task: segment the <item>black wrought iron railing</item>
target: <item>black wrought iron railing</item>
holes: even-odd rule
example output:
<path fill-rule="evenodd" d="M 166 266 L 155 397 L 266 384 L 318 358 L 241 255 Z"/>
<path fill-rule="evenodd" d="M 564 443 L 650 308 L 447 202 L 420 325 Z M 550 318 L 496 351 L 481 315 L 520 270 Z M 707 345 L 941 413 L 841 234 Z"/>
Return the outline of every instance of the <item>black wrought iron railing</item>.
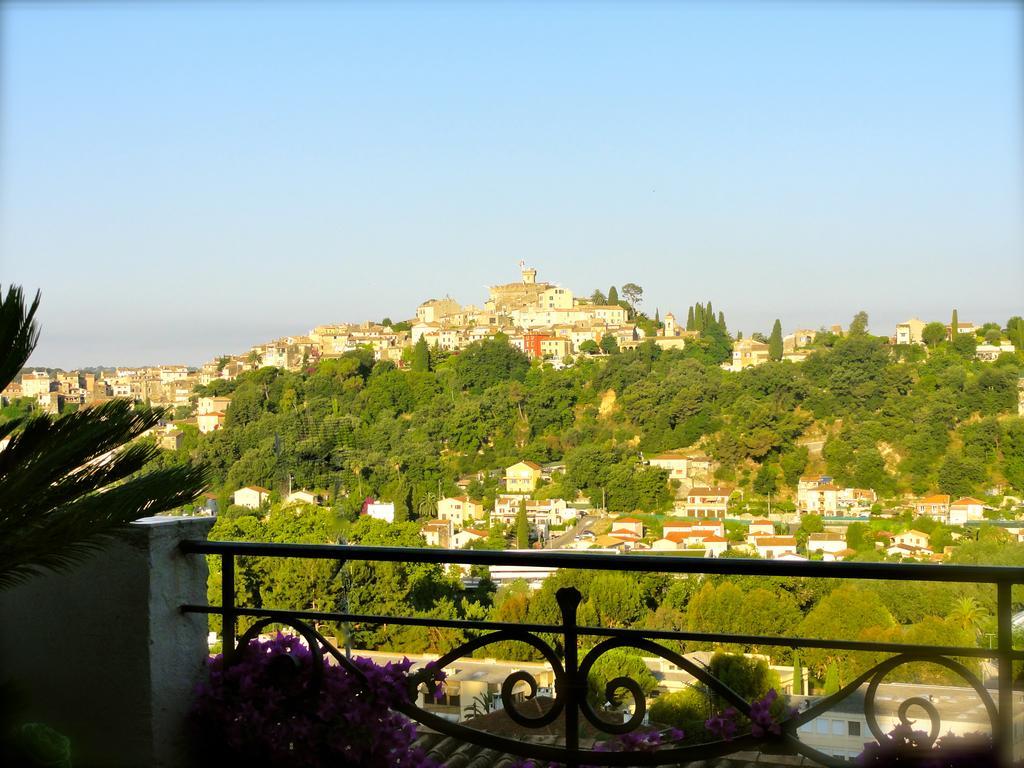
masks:
<path fill-rule="evenodd" d="M 546 727 L 564 715 L 564 744 L 552 745 L 508 738 L 449 721 L 411 702 L 402 713 L 441 733 L 506 753 L 570 765 L 669 765 L 762 748 L 771 740 L 771 749 L 801 754 L 822 765 L 840 766 L 846 763 L 800 740 L 801 727 L 828 712 L 865 684 L 864 717 L 873 736 L 881 742 L 886 736 L 877 716 L 875 700 L 879 685 L 895 668 L 920 661 L 939 665 L 955 673 L 974 691 L 986 713 L 1000 764 L 1010 765 L 1014 761 L 1013 662 L 1024 660 L 1024 651 L 1013 648 L 1013 585 L 1024 584 L 1024 568 L 925 564 L 793 562 L 565 552 L 519 552 L 199 541 L 187 541 L 182 546 L 186 553 L 220 557 L 222 566 L 221 606 L 184 605 L 182 611 L 220 615 L 223 620 L 224 652 L 228 664 L 255 631 L 272 623 L 291 625 L 338 662 L 358 674 L 344 654 L 314 628 L 313 622 L 384 624 L 453 628 L 478 634 L 434 663 L 442 668 L 492 643 L 518 640 L 536 649 L 552 668 L 555 681 L 553 706 L 538 716 L 525 715 L 517 706 L 514 690 L 525 682 L 534 696 L 538 682 L 526 671 L 513 672 L 500 688 L 506 716 L 525 729 Z M 581 593 L 570 587 L 557 592 L 561 624 L 521 624 L 318 611 L 279 610 L 235 604 L 235 558 L 252 556 L 352 561 L 476 565 L 501 565 L 650 573 L 793 577 L 847 580 L 876 580 L 989 584 L 995 586 L 997 630 L 994 647 L 939 646 L 867 641 L 580 626 L 576 617 Z M 588 676 L 598 658 L 614 648 L 631 647 L 661 657 L 685 671 L 744 716 L 750 713 L 751 705 L 703 667 L 657 641 L 691 641 L 780 647 L 829 649 L 893 654 L 838 690 L 784 720 L 781 736 L 749 734 L 703 744 L 665 745 L 652 752 L 634 753 L 595 751 L 579 742 L 581 717 L 601 733 L 624 734 L 641 727 L 647 706 L 640 684 L 628 678 L 617 678 L 608 684 L 609 700 L 615 690 L 628 690 L 633 700 L 632 712 L 624 722 L 610 723 L 588 702 Z M 916 696 L 901 703 L 898 716 L 906 724 L 908 708 L 916 705 L 929 715 L 931 741 L 941 732 L 940 713 L 928 700 Z M 995 700 L 983 681 L 958 659 L 994 660 L 998 669 Z M 239 618 L 252 617 L 261 620 L 235 644 Z M 581 637 L 603 638 L 579 659 Z M 564 653 L 558 654 L 544 636 L 559 635 Z"/>

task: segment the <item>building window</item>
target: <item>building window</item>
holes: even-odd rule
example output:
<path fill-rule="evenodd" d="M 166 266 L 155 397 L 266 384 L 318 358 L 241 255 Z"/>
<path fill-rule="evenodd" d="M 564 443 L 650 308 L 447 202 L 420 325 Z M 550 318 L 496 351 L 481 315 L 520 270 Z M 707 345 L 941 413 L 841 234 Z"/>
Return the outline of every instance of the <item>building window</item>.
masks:
<path fill-rule="evenodd" d="M 861 737 L 861 725 L 859 721 L 848 721 L 848 735 L 852 737 Z"/>
<path fill-rule="evenodd" d="M 832 720 L 832 734 L 839 736 L 844 735 L 845 727 L 844 729 L 845 721 L 839 720 Z"/>
<path fill-rule="evenodd" d="M 818 734 L 828 735 L 829 729 L 828 719 L 820 718 L 815 721 L 816 730 Z"/>

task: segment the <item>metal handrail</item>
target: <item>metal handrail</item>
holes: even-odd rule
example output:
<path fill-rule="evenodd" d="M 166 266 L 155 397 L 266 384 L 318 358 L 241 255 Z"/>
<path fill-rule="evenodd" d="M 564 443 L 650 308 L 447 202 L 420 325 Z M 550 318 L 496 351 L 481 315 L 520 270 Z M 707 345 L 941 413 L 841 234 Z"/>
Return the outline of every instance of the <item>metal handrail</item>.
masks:
<path fill-rule="evenodd" d="M 788 747 L 826 765 L 844 764 L 798 740 L 796 728 L 823 713 L 862 684 L 870 684 L 864 707 L 872 734 L 884 738 L 873 712 L 874 692 L 887 673 L 901 664 L 925 661 L 941 664 L 964 678 L 976 692 L 990 715 L 994 739 L 1001 758 L 1008 765 L 1012 759 L 1013 660 L 1024 660 L 1024 652 L 1012 646 L 1012 586 L 1024 583 L 1024 569 L 1002 566 L 877 563 L 786 562 L 733 558 L 711 559 L 673 556 L 545 551 L 507 551 L 210 541 L 190 540 L 180 544 L 185 553 L 218 556 L 222 559 L 221 606 L 191 604 L 180 607 L 183 612 L 223 616 L 225 662 L 230 664 L 244 643 L 234 644 L 238 620 L 242 615 L 295 626 L 308 638 L 314 638 L 343 665 L 349 663 L 307 622 L 332 621 L 443 627 L 492 633 L 472 640 L 442 657 L 445 664 L 493 641 L 517 639 L 542 650 L 555 671 L 557 696 L 553 713 L 564 711 L 567 729 L 564 749 L 516 742 L 450 723 L 412 704 L 403 710 L 407 715 L 444 733 L 525 756 L 559 760 L 567 764 L 624 764 L 622 756 L 581 750 L 573 725 L 581 714 L 604 731 L 622 733 L 628 727 L 602 724 L 586 700 L 586 677 L 596 657 L 615 647 L 630 646 L 650 651 L 689 671 L 716 693 L 742 706 L 735 692 L 671 649 L 657 644 L 653 640 L 680 640 L 895 653 L 837 692 L 788 720 L 784 737 Z M 580 626 L 575 618 L 580 594 L 573 588 L 562 588 L 557 595 L 562 615 L 561 625 L 527 624 L 245 607 L 235 604 L 235 558 L 255 556 L 353 561 L 475 565 L 509 565 L 656 573 L 796 577 L 847 580 L 884 580 L 994 584 L 997 591 L 997 647 L 993 649 L 842 640 Z M 682 747 L 631 758 L 631 765 L 654 765 L 727 753 L 729 746 L 719 742 L 697 747 Z M 998 708 L 979 679 L 953 657 L 995 659 L 998 663 Z M 577 660 L 577 640 L 580 636 L 607 637 L 582 660 Z M 562 635 L 565 652 L 565 667 L 540 635 Z M 510 716 L 518 722 L 511 684 L 502 687 L 502 701 Z M 641 715 L 645 704 L 627 681 Z M 758 740 L 748 737 L 733 746 L 756 746 Z M 626 725 L 635 728 L 641 720 L 635 714 Z M 937 734 L 937 713 L 928 709 Z"/>

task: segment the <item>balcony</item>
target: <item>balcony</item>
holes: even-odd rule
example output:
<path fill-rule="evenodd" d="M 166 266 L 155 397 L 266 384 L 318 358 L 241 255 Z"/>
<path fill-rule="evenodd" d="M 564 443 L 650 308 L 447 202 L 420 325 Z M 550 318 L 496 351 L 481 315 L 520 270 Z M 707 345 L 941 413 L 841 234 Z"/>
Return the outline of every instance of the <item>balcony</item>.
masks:
<path fill-rule="evenodd" d="M 790 562 L 557 552 L 510 552 L 219 542 L 205 540 L 206 520 L 160 518 L 133 525 L 132 535 L 68 575 L 46 576 L 1 597 L 0 608 L 12 627 L 25 627 L 25 632 L 5 634 L 1 658 L 30 685 L 47 689 L 56 701 L 40 714 L 82 746 L 82 765 L 189 765 L 197 758 L 184 747 L 189 741 L 188 711 L 195 682 L 202 677 L 208 616 L 220 616 L 228 642 L 224 643 L 225 663 L 230 666 L 257 632 L 283 626 L 300 634 L 325 662 L 359 674 L 348 655 L 323 633 L 321 624 L 427 626 L 464 630 L 470 639 L 434 661 L 436 666 L 451 669 L 496 642 L 517 641 L 537 650 L 544 662 L 490 664 L 481 688 L 453 678 L 451 691 L 438 703 L 421 694 L 398 709 L 419 725 L 420 743 L 438 759 L 465 766 L 475 759 L 498 765 L 498 755 L 569 765 L 681 765 L 733 755 L 775 764 L 846 765 L 850 756 L 836 746 L 884 739 L 894 722 L 913 721 L 933 739 L 953 728 L 990 731 L 1001 766 L 1024 758 L 1024 711 L 1012 668 L 1024 658 L 1012 639 L 1012 590 L 1024 581 L 1022 570 L 1001 567 L 860 563 Z M 972 583 L 990 585 L 996 594 L 998 630 L 990 648 L 902 644 L 837 638 L 773 637 L 581 625 L 576 615 L 581 595 L 572 587 L 557 591 L 561 621 L 549 624 L 515 624 L 321 611 L 254 608 L 234 601 L 237 559 L 251 556 L 355 561 L 512 566 L 693 575 L 779 576 L 815 579 Z M 637 648 L 662 675 L 708 692 L 746 716 L 752 707 L 697 660 L 673 647 L 677 641 L 800 649 L 832 649 L 878 654 L 881 660 L 831 695 L 795 697 L 796 711 L 782 718 L 780 735 L 738 732 L 734 737 L 698 743 L 667 743 L 644 752 L 600 751 L 600 743 L 648 726 L 648 698 L 633 680 L 620 678 L 609 685 L 607 707 L 588 696 L 588 677 L 598 659 L 616 648 Z M 963 681 L 957 686 L 893 685 L 885 677 L 907 663 L 939 664 Z M 223 575 L 219 605 L 206 602 L 206 558 L 219 558 Z M 490 692 L 496 705 L 472 718 L 465 716 L 469 696 Z M 96 734 L 119 722 L 116 749 Z M 980 675 L 964 660 L 980 663 Z"/>

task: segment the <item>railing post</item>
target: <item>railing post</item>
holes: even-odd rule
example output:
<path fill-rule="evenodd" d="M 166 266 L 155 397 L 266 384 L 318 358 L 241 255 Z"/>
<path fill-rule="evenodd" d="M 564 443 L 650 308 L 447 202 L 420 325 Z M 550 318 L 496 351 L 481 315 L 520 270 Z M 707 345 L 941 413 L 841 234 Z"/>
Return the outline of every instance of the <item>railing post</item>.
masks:
<path fill-rule="evenodd" d="M 567 768 L 574 768 L 578 767 L 580 699 L 587 695 L 586 680 L 579 679 L 578 654 L 577 610 L 583 596 L 575 587 L 566 587 L 557 590 L 556 599 L 561 610 L 563 624 L 565 681 L 564 690 L 558 692 L 558 697 L 565 696 L 564 716 L 565 728 L 565 744 L 569 757 L 566 763 Z"/>
<path fill-rule="evenodd" d="M 225 665 L 229 665 L 233 662 L 235 654 L 235 641 L 237 626 L 237 615 L 235 611 L 235 559 L 233 554 L 225 553 L 222 557 L 222 591 L 221 599 L 223 611 L 222 620 L 222 649 Z"/>
<path fill-rule="evenodd" d="M 1012 583 L 1001 580 L 997 586 L 997 623 L 998 663 L 998 710 L 999 722 L 995 741 L 1000 757 L 1000 763 L 1010 766 L 1013 762 L 1013 671 L 1012 646 Z"/>

